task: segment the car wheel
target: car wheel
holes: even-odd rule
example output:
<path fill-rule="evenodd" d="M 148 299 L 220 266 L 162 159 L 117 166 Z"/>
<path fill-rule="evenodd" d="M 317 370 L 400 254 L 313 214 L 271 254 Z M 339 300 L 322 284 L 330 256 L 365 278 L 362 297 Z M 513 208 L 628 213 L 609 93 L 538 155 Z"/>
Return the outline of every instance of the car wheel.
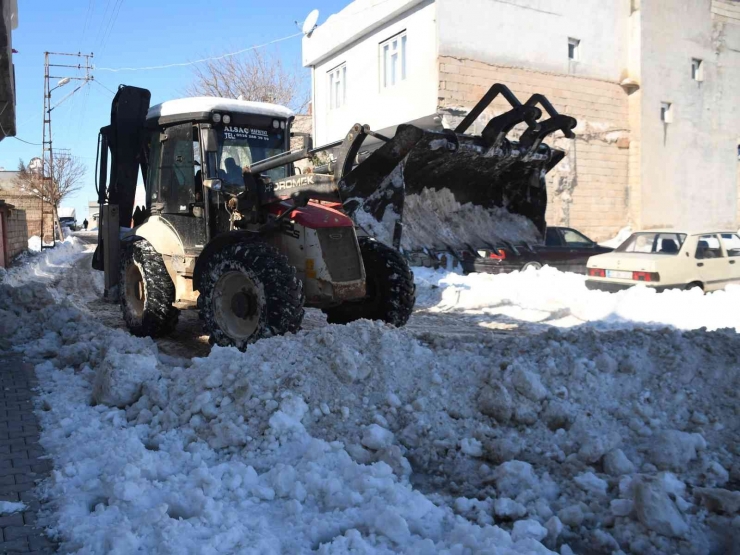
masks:
<path fill-rule="evenodd" d="M 701 283 L 697 282 L 692 282 L 685 287 L 685 290 L 689 290 L 698 289 L 702 291 L 703 291 L 703 286 Z"/>
<path fill-rule="evenodd" d="M 542 265 L 538 262 L 528 262 L 523 266 L 521 270 L 522 272 L 526 271 L 531 268 L 531 269 L 538 270 L 542 268 Z"/>

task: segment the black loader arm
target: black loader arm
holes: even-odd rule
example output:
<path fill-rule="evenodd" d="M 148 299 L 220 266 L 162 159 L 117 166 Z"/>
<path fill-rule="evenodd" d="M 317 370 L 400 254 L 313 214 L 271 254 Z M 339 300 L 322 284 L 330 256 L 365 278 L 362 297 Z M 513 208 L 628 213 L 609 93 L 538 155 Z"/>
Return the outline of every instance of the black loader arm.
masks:
<path fill-rule="evenodd" d="M 145 136 L 145 122 L 150 102 L 151 94 L 148 90 L 136 87 L 121 85 L 112 101 L 110 125 L 101 129 L 101 157 L 99 187 L 99 204 L 111 204 L 119 206 L 119 226 L 130 227 L 134 206 L 138 171 L 141 166 L 144 179 L 146 179 L 145 171 L 146 161 L 143 156 Z M 110 180 L 106 179 L 108 150 L 110 153 Z"/>
<path fill-rule="evenodd" d="M 145 123 L 151 95 L 147 89 L 121 85 L 112 101 L 110 125 L 101 128 L 99 138 L 99 160 L 95 162 L 99 169 L 97 184 L 99 211 L 100 216 L 98 238 L 98 246 L 93 257 L 92 267 L 97 270 L 104 270 L 105 248 L 102 221 L 105 205 L 118 205 L 118 227 L 130 227 L 133 214 L 138 170 L 141 166 L 143 179 L 146 180 L 147 158 L 145 151 Z M 108 157 L 110 151 L 110 177 L 108 173 Z"/>

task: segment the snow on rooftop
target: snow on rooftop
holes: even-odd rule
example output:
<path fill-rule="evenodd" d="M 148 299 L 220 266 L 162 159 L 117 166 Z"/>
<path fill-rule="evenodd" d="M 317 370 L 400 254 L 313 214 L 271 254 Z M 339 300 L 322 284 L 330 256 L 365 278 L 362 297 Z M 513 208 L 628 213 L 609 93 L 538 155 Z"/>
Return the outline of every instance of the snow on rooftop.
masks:
<path fill-rule="evenodd" d="M 327 57 L 376 29 L 401 14 L 420 4 L 422 0 L 355 0 L 337 13 L 332 15 L 309 35 L 303 38 L 302 53 L 304 67 L 316 65 Z"/>
<path fill-rule="evenodd" d="M 192 97 L 167 101 L 151 107 L 147 114 L 147 119 L 187 113 L 209 112 L 214 110 L 226 112 L 269 116 L 279 118 L 288 118 L 294 116 L 294 112 L 288 108 L 275 104 L 214 97 Z"/>

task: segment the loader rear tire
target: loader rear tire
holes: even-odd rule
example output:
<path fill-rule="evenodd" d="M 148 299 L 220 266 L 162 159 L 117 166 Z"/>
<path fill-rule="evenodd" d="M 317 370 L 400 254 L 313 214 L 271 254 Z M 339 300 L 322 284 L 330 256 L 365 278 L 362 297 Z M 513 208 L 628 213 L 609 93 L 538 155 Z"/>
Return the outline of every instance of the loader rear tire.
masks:
<path fill-rule="evenodd" d="M 158 337 L 169 334 L 176 328 L 180 311 L 172 306 L 176 293 L 175 288 L 161 256 L 147 240 L 140 239 L 122 245 L 120 268 L 119 296 L 123 317 L 130 332 L 138 336 Z"/>
<path fill-rule="evenodd" d="M 304 297 L 302 283 L 296 276 L 296 270 L 278 250 L 265 243 L 256 241 L 238 243 L 227 247 L 211 256 L 204 267 L 199 299 L 200 315 L 211 342 L 220 346 L 234 346 L 242 350 L 259 339 L 296 332 L 300 329 L 304 314 Z"/>
<path fill-rule="evenodd" d="M 398 251 L 370 238 L 362 237 L 358 240 L 365 268 L 367 293 L 365 298 L 360 301 L 346 302 L 338 306 L 324 309 L 329 323 L 344 324 L 360 319 L 379 320 L 400 327 L 406 324 L 413 310 L 415 302 L 415 288 L 413 274 L 406 260 Z"/>

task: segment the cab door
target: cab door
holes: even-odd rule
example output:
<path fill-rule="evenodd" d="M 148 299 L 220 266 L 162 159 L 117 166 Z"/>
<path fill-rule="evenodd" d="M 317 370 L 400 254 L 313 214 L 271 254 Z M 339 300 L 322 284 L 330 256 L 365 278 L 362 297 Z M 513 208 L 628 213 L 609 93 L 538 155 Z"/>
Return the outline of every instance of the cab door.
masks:
<path fill-rule="evenodd" d="M 698 237 L 695 255 L 695 262 L 700 276 L 703 283 L 705 291 L 712 291 L 722 289 L 730 280 L 730 265 L 727 258 L 724 254 L 718 234 L 706 234 Z"/>

